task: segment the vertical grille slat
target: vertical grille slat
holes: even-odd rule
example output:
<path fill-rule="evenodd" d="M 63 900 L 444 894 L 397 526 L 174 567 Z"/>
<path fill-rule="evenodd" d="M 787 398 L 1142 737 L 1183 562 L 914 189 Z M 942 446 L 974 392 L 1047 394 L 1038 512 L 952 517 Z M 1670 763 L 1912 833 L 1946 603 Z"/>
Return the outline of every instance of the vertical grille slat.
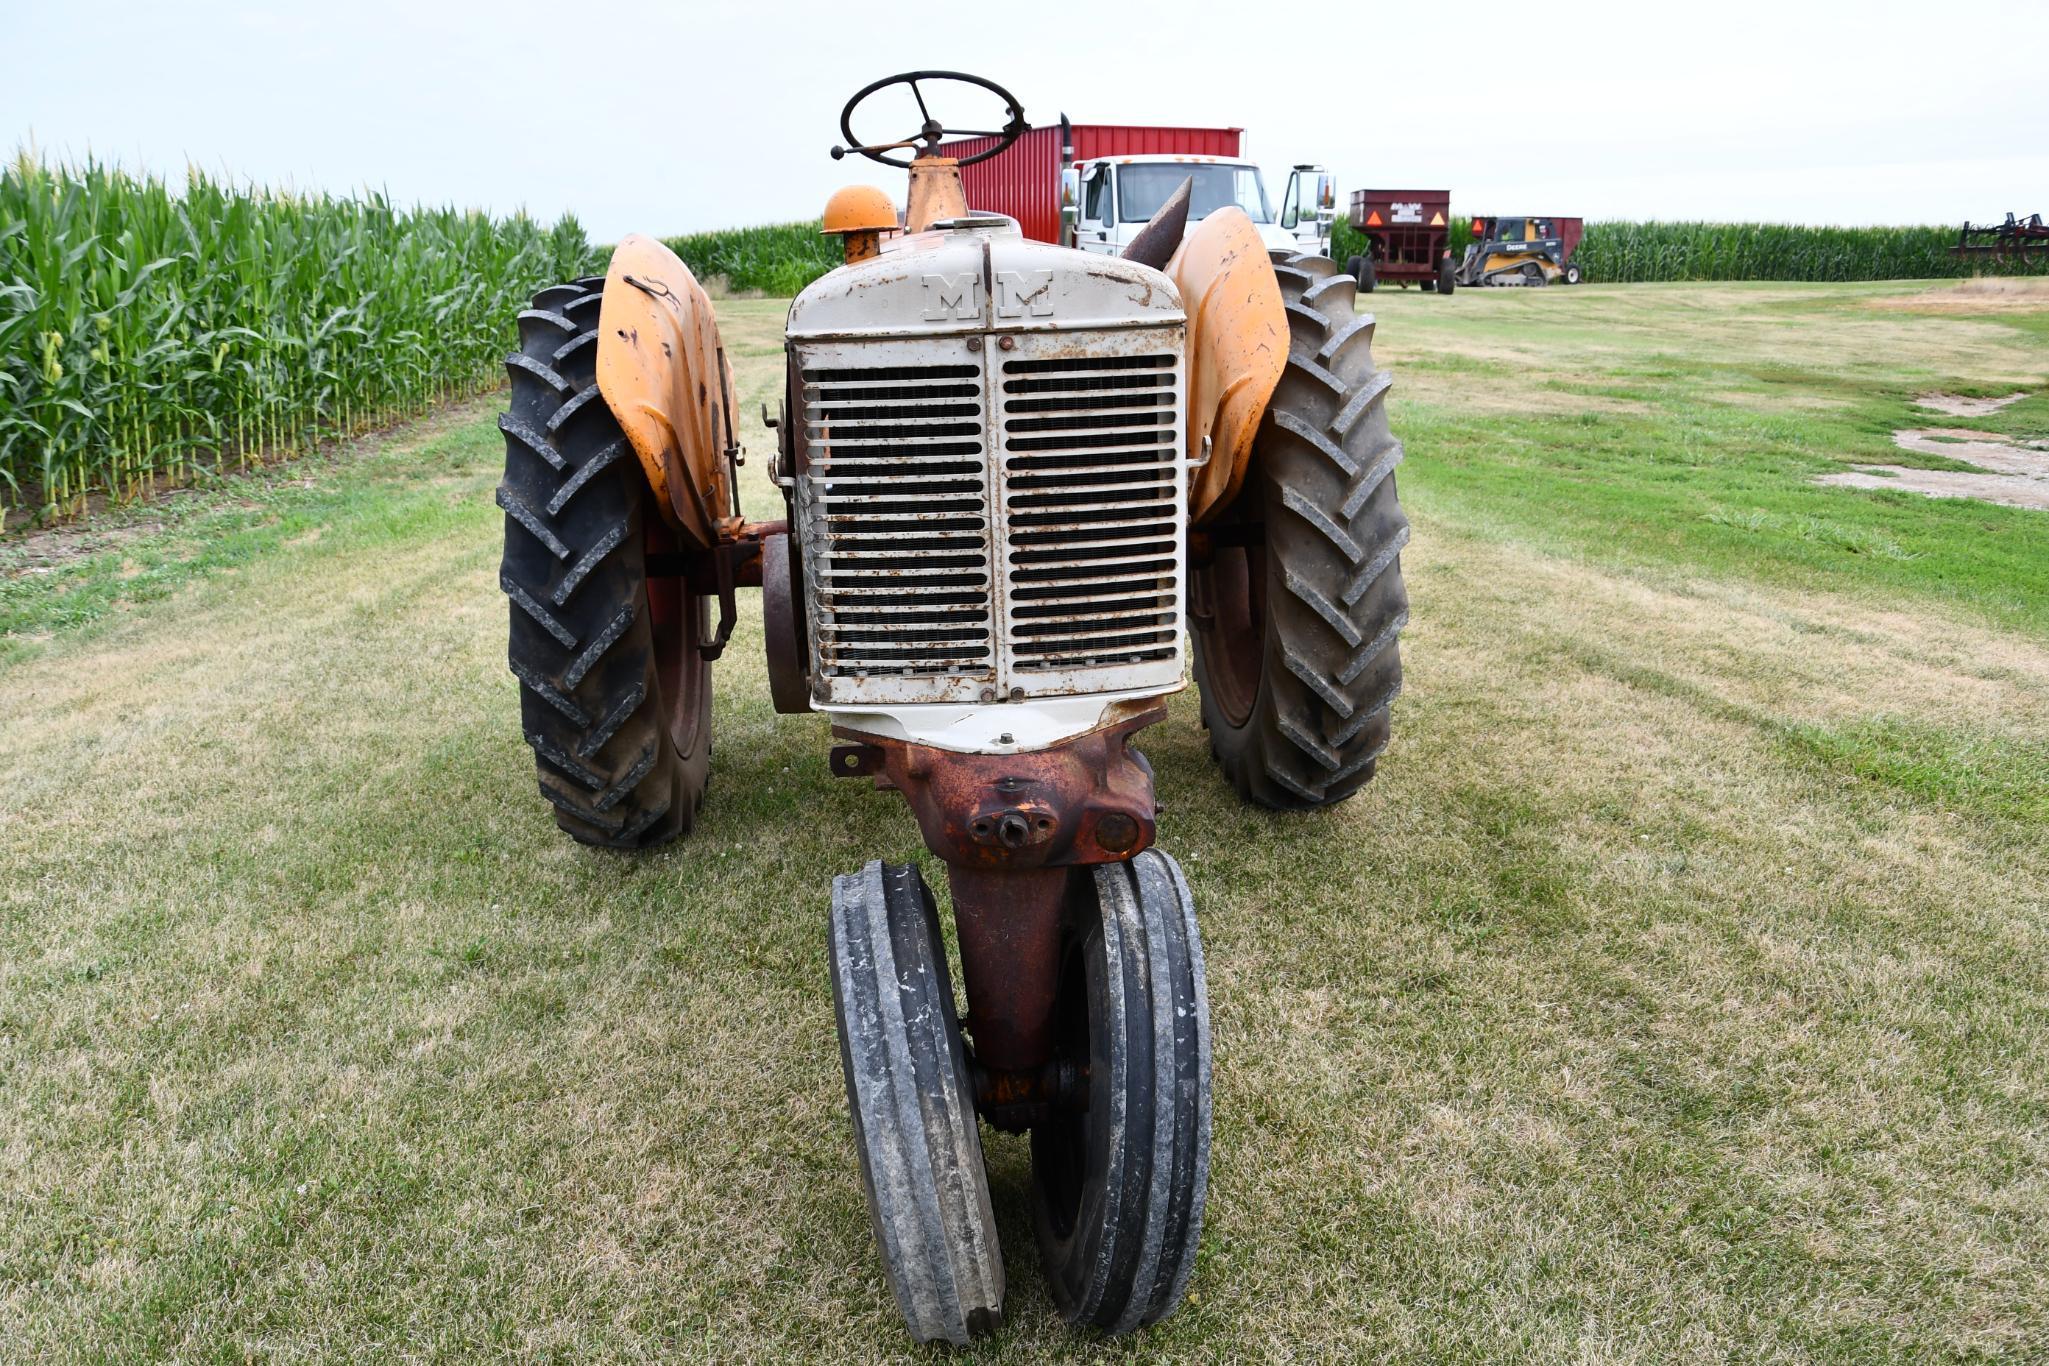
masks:
<path fill-rule="evenodd" d="M 812 582 L 818 667 L 828 680 L 891 678 L 906 682 L 994 676 L 996 664 L 981 366 L 957 365 L 823 366 L 802 371 L 809 464 L 806 481 L 815 560 Z"/>

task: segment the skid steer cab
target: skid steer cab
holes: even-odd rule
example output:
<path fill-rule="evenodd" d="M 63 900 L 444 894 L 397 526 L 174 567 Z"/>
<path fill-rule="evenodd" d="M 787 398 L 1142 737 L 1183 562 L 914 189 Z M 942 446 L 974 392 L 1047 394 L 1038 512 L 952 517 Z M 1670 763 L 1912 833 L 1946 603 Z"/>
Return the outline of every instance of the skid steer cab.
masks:
<path fill-rule="evenodd" d="M 1013 221 L 969 205 L 948 140 L 992 134 L 939 122 L 949 95 L 1001 102 L 993 155 L 1028 129 L 1016 98 L 978 76 L 918 71 L 874 82 L 845 107 L 840 148 L 907 173 L 905 207 L 880 188 L 842 189 L 824 212 L 845 259 L 791 303 L 773 478 L 786 518 L 745 518 L 734 384 L 710 301 L 681 260 L 647 236 L 622 240 L 606 273 L 543 289 L 520 316 L 506 433 L 504 588 L 524 735 L 560 828 L 593 846 L 644 849 L 692 829 L 711 773 L 712 665 L 731 638 L 738 590 L 760 588 L 774 706 L 830 725 L 830 772 L 899 794 L 945 871 L 967 1009 L 958 1008 L 933 895 L 915 866 L 870 862 L 819 894 L 855 1147 L 887 1279 L 915 1338 L 964 1342 L 1001 1320 L 1006 1278 L 983 1163 L 982 1126 L 1029 1137 L 1036 1246 L 1056 1305 L 1071 1323 L 1126 1333 L 1172 1313 L 1194 1270 L 1207 1189 L 1212 1061 L 1203 951 L 1189 882 L 1160 846 L 1152 770 L 1134 740 L 1164 718 L 1191 662 L 1211 747 L 1225 779 L 1244 799 L 1275 810 L 1326 807 L 1365 785 L 1387 745 L 1407 606 L 1399 558 L 1408 539 L 1371 320 L 1354 312 L 1354 281 L 1323 256 L 1270 253 L 1242 210 L 1220 208 L 1186 234 L 1186 184 L 1117 257 L 1026 241 Z M 893 96 L 919 120 L 903 137 L 859 137 L 855 119 Z"/>
<path fill-rule="evenodd" d="M 1581 281 L 1580 267 L 1571 259 L 1582 237 L 1583 220 L 1575 218 L 1523 216 L 1472 218 L 1471 229 L 1474 240 L 1467 245 L 1455 274 L 1456 283 L 1471 286 L 1517 286 L 1540 287 L 1555 283 L 1576 284 Z"/>

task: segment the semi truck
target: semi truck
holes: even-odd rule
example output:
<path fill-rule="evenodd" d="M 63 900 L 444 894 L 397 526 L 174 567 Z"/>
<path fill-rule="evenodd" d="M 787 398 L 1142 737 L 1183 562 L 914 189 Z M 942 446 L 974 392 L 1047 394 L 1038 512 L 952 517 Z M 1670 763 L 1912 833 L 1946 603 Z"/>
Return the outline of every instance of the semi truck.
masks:
<path fill-rule="evenodd" d="M 1335 202 L 1334 180 L 1323 166 L 1295 164 L 1278 202 L 1270 198 L 1259 166 L 1241 155 L 1241 128 L 1075 124 L 1062 116 L 1060 124 L 1027 130 L 1001 153 L 960 169 L 968 200 L 980 210 L 1002 213 L 1016 220 L 1027 238 L 1109 255 L 1121 254 L 1184 180 L 1192 180 L 1189 229 L 1218 208 L 1235 207 L 1247 213 L 1268 249 L 1328 256 Z M 996 136 L 947 142 L 944 152 L 964 162 L 999 145 Z"/>

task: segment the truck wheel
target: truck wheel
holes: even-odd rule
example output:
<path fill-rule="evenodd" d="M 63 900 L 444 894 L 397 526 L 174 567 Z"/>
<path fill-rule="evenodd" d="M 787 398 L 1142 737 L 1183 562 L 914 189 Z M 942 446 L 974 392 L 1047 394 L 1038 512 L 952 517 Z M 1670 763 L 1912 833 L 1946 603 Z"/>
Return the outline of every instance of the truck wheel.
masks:
<path fill-rule="evenodd" d="M 1191 637 L 1203 719 L 1225 778 L 1247 799 L 1274 809 L 1307 809 L 1343 800 L 1369 780 L 1389 738 L 1389 710 L 1402 685 L 1397 639 L 1409 613 L 1398 557 L 1410 535 L 1392 476 L 1403 450 L 1390 432 L 1384 401 L 1392 376 L 1374 368 L 1370 350 L 1373 319 L 1355 316 L 1353 281 L 1326 262 L 1299 256 L 1277 270 L 1291 330 L 1290 359 L 1259 430 L 1235 520 L 1211 529 L 1211 558 L 1191 574 Z"/>
<path fill-rule="evenodd" d="M 1202 949 L 1189 890 L 1173 859 L 1149 849 L 1128 862 L 1097 865 L 1070 932 L 1058 989 L 1060 1063 L 1087 1065 L 1087 1110 L 1059 1114 L 1032 1130 L 1033 1222 L 1050 1290 L 1065 1319 L 1113 1333 L 1128 1332 L 1164 1319 L 1179 1305 L 1193 1270 L 1206 1201 L 1211 1127 L 1211 1054 Z"/>
<path fill-rule="evenodd" d="M 1582 279 L 1580 268 L 1576 263 L 1568 262 L 1563 271 L 1563 280 L 1566 285 L 1577 285 Z"/>
<path fill-rule="evenodd" d="M 1356 254 L 1349 257 L 1346 266 L 1346 273 L 1352 276 L 1363 284 L 1365 274 L 1370 268 L 1370 259 L 1364 255 Z"/>
<path fill-rule="evenodd" d="M 1447 258 L 1440 265 L 1438 281 L 1438 292 L 1447 295 L 1453 293 L 1456 282 L 1456 273 L 1454 264 Z"/>
<path fill-rule="evenodd" d="M 710 743 L 711 670 L 697 648 L 706 633 L 703 602 L 681 578 L 647 579 L 647 553 L 671 547 L 666 523 L 647 506 L 652 496 L 638 462 L 595 384 L 596 332 L 603 279 L 589 278 L 542 290 L 518 319 L 521 349 L 507 360 L 512 397 L 500 424 L 506 443 L 505 477 L 495 496 L 506 517 L 500 585 L 510 600 L 509 665 L 521 687 L 522 732 L 535 755 L 541 794 L 554 805 L 558 826 L 584 843 L 615 848 L 648 847 L 690 830 L 706 784 Z"/>
<path fill-rule="evenodd" d="M 1360 270 L 1351 273 L 1356 281 L 1358 292 L 1371 293 L 1376 289 L 1376 271 L 1373 258 L 1364 255 L 1360 260 Z"/>
<path fill-rule="evenodd" d="M 944 1340 L 961 1345 L 999 1325 L 1006 1281 L 988 1191 L 970 1077 L 933 900 L 915 865 L 887 866 L 876 860 L 857 873 L 835 878 L 829 927 L 829 959 L 843 1066 L 868 1206 L 889 1281 L 912 1336 L 922 1343 Z"/>

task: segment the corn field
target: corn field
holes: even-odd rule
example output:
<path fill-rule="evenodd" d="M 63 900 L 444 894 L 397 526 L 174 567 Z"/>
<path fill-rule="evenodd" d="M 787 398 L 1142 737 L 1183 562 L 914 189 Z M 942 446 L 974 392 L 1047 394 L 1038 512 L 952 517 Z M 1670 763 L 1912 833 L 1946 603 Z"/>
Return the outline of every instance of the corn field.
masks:
<path fill-rule="evenodd" d="M 176 482 L 424 411 L 437 403 L 496 385 L 514 341 L 513 316 L 537 287 L 591 269 L 596 256 L 573 217 L 548 230 L 521 216 L 504 220 L 448 209 L 397 210 L 382 195 L 352 200 L 236 188 L 194 171 L 181 194 L 159 179 L 98 165 L 52 166 L 24 154 L 0 174 L 0 504 L 45 519 L 75 510 L 92 492 L 132 498 L 162 477 Z"/>
<path fill-rule="evenodd" d="M 843 260 L 838 239 L 824 236 L 818 221 L 718 230 L 664 240 L 705 283 L 722 277 L 730 290 L 780 296 L 793 295 Z"/>
<path fill-rule="evenodd" d="M 1957 227 L 1815 227 L 1758 223 L 1640 222 L 1590 222 L 1574 257 L 1589 282 L 1610 283 L 1734 281 L 1839 282 L 1960 277 L 1983 273 L 2043 273 L 2049 270 L 2049 258 L 2037 257 L 2028 265 L 1955 257 L 1947 250 L 1957 241 Z M 1340 263 L 1367 249 L 1364 236 L 1340 220 L 1333 238 L 1332 254 Z M 1449 245 L 1456 259 L 1470 242 L 1470 218 L 1452 218 Z"/>
<path fill-rule="evenodd" d="M 2049 261 L 2039 256 L 2026 266 L 1999 263 L 1987 257 L 1963 259 L 1949 253 L 1958 236 L 1958 227 L 1815 227 L 1748 223 L 1653 222 L 1590 223 L 1576 257 L 1590 282 L 1694 281 L 1813 281 L 1836 282 L 1958 277 L 1984 273 L 2042 273 Z"/>

